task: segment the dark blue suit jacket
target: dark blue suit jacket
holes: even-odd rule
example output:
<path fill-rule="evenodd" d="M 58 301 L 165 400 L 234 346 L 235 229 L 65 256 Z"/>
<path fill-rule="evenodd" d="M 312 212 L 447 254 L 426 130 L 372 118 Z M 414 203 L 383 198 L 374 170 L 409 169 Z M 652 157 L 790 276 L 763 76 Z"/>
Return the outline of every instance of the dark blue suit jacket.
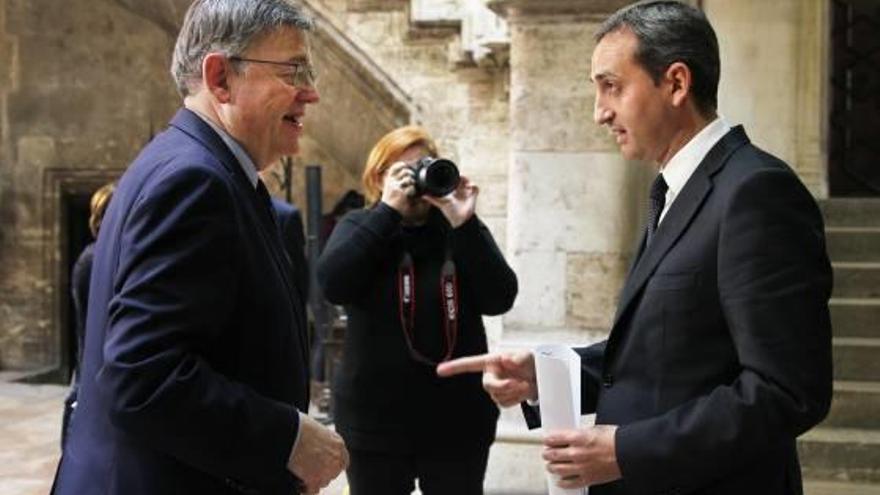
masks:
<path fill-rule="evenodd" d="M 273 197 L 272 203 L 278 222 L 279 230 L 283 245 L 291 261 L 293 278 L 301 292 L 301 299 L 305 302 L 308 298 L 309 273 L 307 261 L 305 257 L 306 249 L 305 231 L 300 210 L 290 203 Z"/>
<path fill-rule="evenodd" d="M 55 493 L 75 495 L 110 494 L 295 493 L 295 480 L 285 467 L 299 426 L 297 410 L 308 410 L 308 350 L 302 303 L 267 200 L 261 199 L 220 137 L 196 115 L 184 108 L 142 152 L 121 179 L 102 224 L 95 253 L 79 404 L 56 480 Z"/>

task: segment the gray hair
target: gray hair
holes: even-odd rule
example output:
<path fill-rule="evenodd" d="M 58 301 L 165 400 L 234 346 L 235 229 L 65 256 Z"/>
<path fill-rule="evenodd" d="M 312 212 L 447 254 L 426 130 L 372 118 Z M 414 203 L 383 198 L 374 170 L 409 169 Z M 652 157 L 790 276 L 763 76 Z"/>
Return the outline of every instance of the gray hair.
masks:
<path fill-rule="evenodd" d="M 696 8 L 678 1 L 661 0 L 638 3 L 621 9 L 608 18 L 600 27 L 595 36 L 596 43 L 611 32 L 628 29 L 637 37 L 638 45 L 635 56 L 637 63 L 643 67 L 657 84 L 669 66 L 676 62 L 684 63 L 690 69 L 692 76 L 691 91 L 698 109 L 705 115 L 713 113 L 717 107 L 717 92 L 720 76 L 720 58 L 716 34 L 703 12 Z"/>
<path fill-rule="evenodd" d="M 310 31 L 314 29 L 313 21 L 303 13 L 301 9 L 285 0 L 195 0 L 188 9 L 176 42 L 171 67 L 171 73 L 180 94 L 185 97 L 191 93 L 193 82 L 201 79 L 202 61 L 206 55 L 213 52 L 221 52 L 233 57 L 242 54 L 254 40 L 279 28 L 290 27 L 303 31 Z"/>

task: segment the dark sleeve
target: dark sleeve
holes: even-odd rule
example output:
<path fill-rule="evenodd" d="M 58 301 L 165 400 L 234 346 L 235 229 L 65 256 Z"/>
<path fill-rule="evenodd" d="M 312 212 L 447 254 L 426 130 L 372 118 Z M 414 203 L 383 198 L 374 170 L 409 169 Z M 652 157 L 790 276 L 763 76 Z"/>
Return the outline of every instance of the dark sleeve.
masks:
<path fill-rule="evenodd" d="M 745 179 L 733 192 L 722 214 L 718 244 L 718 289 L 724 316 L 742 368 L 731 384 L 716 387 L 703 396 L 679 406 L 662 415 L 619 427 L 616 434 L 618 459 L 624 478 L 634 483 L 634 491 L 645 493 L 669 486 L 698 487 L 731 473 L 743 465 L 793 444 L 796 437 L 821 421 L 829 410 L 832 392 L 831 331 L 828 304 L 831 287 L 831 272 L 826 253 L 822 221 L 814 200 L 793 174 L 783 170 L 764 170 Z"/>
<path fill-rule="evenodd" d="M 82 252 L 74 265 L 71 277 L 72 292 L 75 314 L 77 345 L 77 367 L 79 367 L 82 361 L 82 353 L 84 345 L 84 334 L 86 322 L 91 272 L 93 262 L 94 250 L 94 244 L 89 244 Z"/>
<path fill-rule="evenodd" d="M 581 414 L 590 414 L 595 412 L 596 408 L 599 390 L 602 380 L 602 374 L 605 348 L 607 341 L 602 341 L 587 347 L 579 348 L 573 350 L 581 356 Z"/>
<path fill-rule="evenodd" d="M 517 277 L 505 260 L 487 227 L 474 214 L 470 219 L 453 231 L 454 255 L 462 283 L 469 287 L 473 304 L 482 315 L 497 315 L 508 311 L 512 306 L 518 291 Z"/>
<path fill-rule="evenodd" d="M 376 278 L 378 269 L 387 257 L 392 236 L 400 226 L 401 215 L 395 210 L 382 202 L 370 210 L 358 210 L 349 213 L 336 225 L 318 262 L 317 277 L 326 298 L 334 304 L 348 304 L 361 297 L 367 288 Z"/>
<path fill-rule="evenodd" d="M 95 378 L 111 407 L 110 418 L 118 428 L 155 449 L 201 471 L 238 480 L 247 485 L 262 486 L 289 476 L 285 468 L 299 427 L 299 415 L 292 405 L 271 399 L 250 387 L 214 370 L 203 356 L 205 349 L 216 348 L 218 340 L 256 329 L 229 327 L 236 306 L 241 255 L 238 247 L 241 240 L 233 211 L 234 197 L 228 185 L 212 170 L 190 168 L 164 175 L 134 206 L 121 232 L 115 294 L 108 305 L 109 327 L 104 347 L 104 365 Z"/>

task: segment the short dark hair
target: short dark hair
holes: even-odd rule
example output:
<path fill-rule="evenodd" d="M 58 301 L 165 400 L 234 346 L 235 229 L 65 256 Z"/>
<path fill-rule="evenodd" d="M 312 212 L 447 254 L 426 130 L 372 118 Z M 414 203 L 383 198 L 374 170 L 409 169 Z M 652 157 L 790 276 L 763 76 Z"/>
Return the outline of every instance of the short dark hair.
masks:
<path fill-rule="evenodd" d="M 720 61 L 717 37 L 709 21 L 701 10 L 678 1 L 661 0 L 638 3 L 618 10 L 601 25 L 594 38 L 597 43 L 609 33 L 627 29 L 635 35 L 638 41 L 635 57 L 637 63 L 643 67 L 657 84 L 669 66 L 676 62 L 685 63 L 692 73 L 692 91 L 697 108 L 706 116 L 717 109 L 717 93 L 720 76 Z"/>
<path fill-rule="evenodd" d="M 200 79 L 202 62 L 206 55 L 211 52 L 222 52 L 229 56 L 240 56 L 255 39 L 281 27 L 290 27 L 306 32 L 314 30 L 314 23 L 303 11 L 300 7 L 285 0 L 195 0 L 188 9 L 175 45 L 171 67 L 171 72 L 179 93 L 185 98 L 193 92 L 193 84 Z"/>

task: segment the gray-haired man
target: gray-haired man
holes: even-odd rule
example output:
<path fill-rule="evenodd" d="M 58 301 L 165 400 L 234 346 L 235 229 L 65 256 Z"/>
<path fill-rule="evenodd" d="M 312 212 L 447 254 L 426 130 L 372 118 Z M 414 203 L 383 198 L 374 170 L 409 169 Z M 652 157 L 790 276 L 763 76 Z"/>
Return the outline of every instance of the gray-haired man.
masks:
<path fill-rule="evenodd" d="M 175 50 L 172 72 L 185 103 L 166 130 L 149 144 L 122 177 L 99 234 L 93 270 L 80 399 L 54 488 L 57 494 L 120 494 L 317 493 L 345 468 L 349 457 L 340 437 L 308 418 L 308 351 L 304 307 L 283 246 L 266 189 L 256 174 L 283 156 L 297 152 L 306 106 L 318 101 L 307 36 L 312 25 L 299 9 L 283 0 L 196 0 L 187 13 Z"/>

